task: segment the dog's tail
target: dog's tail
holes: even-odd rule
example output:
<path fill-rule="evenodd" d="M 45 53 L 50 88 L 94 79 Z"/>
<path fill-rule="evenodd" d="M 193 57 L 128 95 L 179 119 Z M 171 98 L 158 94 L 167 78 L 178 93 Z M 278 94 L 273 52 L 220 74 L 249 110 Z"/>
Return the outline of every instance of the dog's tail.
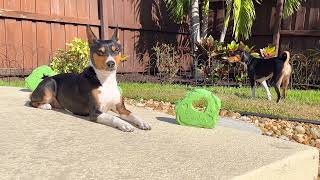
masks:
<path fill-rule="evenodd" d="M 285 62 L 286 63 L 288 63 L 290 59 L 290 55 L 289 51 L 284 51 L 281 56 Z"/>

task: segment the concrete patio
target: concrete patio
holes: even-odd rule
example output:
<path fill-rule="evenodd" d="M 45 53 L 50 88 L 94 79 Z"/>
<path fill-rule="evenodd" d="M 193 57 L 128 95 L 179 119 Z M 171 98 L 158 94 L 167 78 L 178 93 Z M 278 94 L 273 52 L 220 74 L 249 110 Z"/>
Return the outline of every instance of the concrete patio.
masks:
<path fill-rule="evenodd" d="M 306 180 L 316 178 L 318 173 L 318 150 L 308 146 L 264 136 L 258 134 L 231 128 L 220 125 L 213 129 L 204 129 L 180 126 L 176 124 L 173 117 L 163 113 L 151 111 L 135 107 L 128 107 L 135 113 L 152 124 L 152 131 L 136 130 L 132 133 L 124 133 L 118 130 L 102 125 L 90 122 L 63 112 L 49 111 L 32 108 L 26 105 L 30 93 L 23 89 L 7 87 L 0 87 L 0 179 L 147 179 L 272 179 L 302 179 Z"/>

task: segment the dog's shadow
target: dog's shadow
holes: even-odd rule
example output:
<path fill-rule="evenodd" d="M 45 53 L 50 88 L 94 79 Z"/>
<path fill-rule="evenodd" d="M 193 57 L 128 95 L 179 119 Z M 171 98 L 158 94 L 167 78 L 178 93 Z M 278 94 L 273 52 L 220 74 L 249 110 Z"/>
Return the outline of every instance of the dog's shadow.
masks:
<path fill-rule="evenodd" d="M 78 118 L 78 119 L 87 121 L 92 123 L 96 123 L 95 121 L 91 120 L 90 120 L 89 116 L 83 116 L 74 114 L 71 112 L 67 110 L 63 109 L 56 109 L 54 108 L 49 111 L 54 111 L 56 112 L 65 114 L 71 116 Z M 34 108 L 30 105 L 30 101 L 26 101 L 28 102 L 25 102 L 24 106 L 25 106 L 29 108 Z M 110 112 L 107 113 L 115 116 L 121 119 L 118 114 L 115 113 L 110 111 Z M 125 121 L 127 122 L 134 126 L 134 127 L 138 128 L 139 127 L 135 124 L 131 122 Z M 116 127 L 115 129 L 117 129 Z"/>
<path fill-rule="evenodd" d="M 172 118 L 164 117 L 156 117 L 157 120 L 168 123 L 178 125 L 176 122 L 176 119 Z"/>
<path fill-rule="evenodd" d="M 89 116 L 84 116 L 76 115 L 64 109 L 56 109 L 54 108 L 49 111 L 54 111 L 60 113 L 67 114 L 65 115 L 70 115 L 74 117 L 79 118 L 82 120 L 88 121 L 91 122 L 93 121 L 90 121 Z M 30 105 L 30 101 L 26 101 L 24 105 L 25 106 L 29 108 L 34 108 Z"/>
<path fill-rule="evenodd" d="M 27 89 L 21 89 L 18 91 L 25 92 L 33 92 L 31 90 Z"/>

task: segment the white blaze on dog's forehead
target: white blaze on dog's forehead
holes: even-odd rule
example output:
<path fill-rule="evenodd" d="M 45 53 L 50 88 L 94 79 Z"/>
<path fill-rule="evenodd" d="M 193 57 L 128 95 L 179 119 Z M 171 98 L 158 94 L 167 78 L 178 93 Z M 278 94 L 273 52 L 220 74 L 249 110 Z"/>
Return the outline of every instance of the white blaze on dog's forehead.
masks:
<path fill-rule="evenodd" d="M 110 54 L 107 58 L 106 62 L 112 61 L 116 61 L 115 60 Z"/>

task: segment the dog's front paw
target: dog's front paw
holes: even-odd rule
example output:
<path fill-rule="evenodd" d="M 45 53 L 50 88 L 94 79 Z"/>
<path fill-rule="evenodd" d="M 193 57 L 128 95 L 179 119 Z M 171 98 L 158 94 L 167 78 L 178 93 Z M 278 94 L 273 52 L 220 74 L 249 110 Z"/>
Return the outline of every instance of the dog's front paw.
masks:
<path fill-rule="evenodd" d="M 40 109 L 47 110 L 51 110 L 52 108 L 53 107 L 49 104 L 41 104 L 43 105 L 39 105 L 38 108 Z"/>
<path fill-rule="evenodd" d="M 133 132 L 134 130 L 134 126 L 133 126 L 130 124 L 126 122 L 124 122 L 122 123 L 117 126 L 121 131 L 128 132 Z"/>
<path fill-rule="evenodd" d="M 150 124 L 142 120 L 139 120 L 139 122 L 137 124 L 138 127 L 143 130 L 151 130 L 151 128 Z"/>

